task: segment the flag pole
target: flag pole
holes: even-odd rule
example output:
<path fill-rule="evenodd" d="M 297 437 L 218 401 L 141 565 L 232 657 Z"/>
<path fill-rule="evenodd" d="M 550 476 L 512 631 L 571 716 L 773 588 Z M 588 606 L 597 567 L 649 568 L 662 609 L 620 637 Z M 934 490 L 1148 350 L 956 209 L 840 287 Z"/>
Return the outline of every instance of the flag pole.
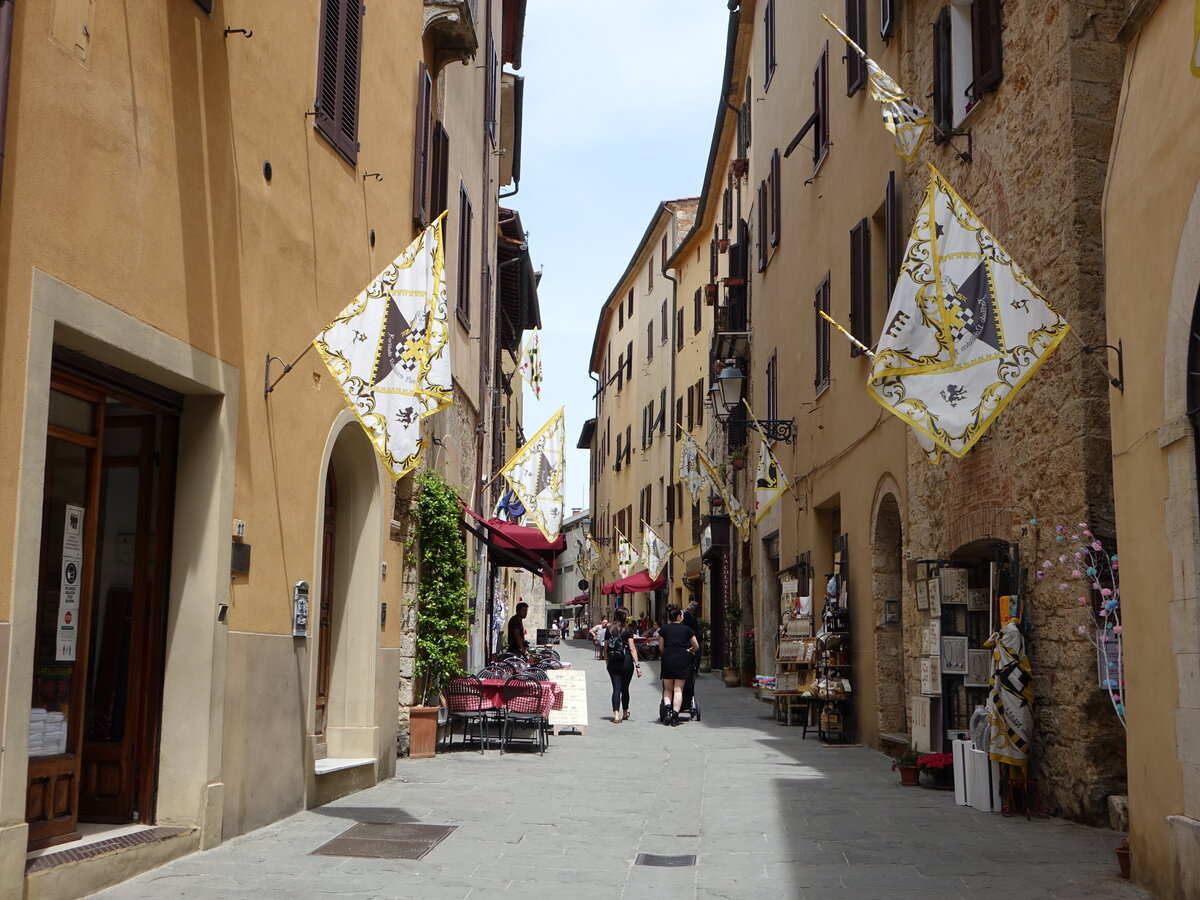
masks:
<path fill-rule="evenodd" d="M 284 362 L 282 358 L 274 356 L 268 352 L 266 356 L 264 379 L 264 397 L 266 397 L 273 391 L 275 386 L 287 375 L 314 346 L 310 341 L 305 350 L 300 353 L 293 362 L 289 364 Z M 283 363 L 283 368 L 281 373 L 275 381 L 271 383 L 270 376 L 270 370 L 272 361 L 278 361 Z"/>
<path fill-rule="evenodd" d="M 857 347 L 872 360 L 875 358 L 875 352 L 873 351 L 852 335 L 841 325 L 829 315 L 822 310 L 818 310 L 819 315 L 825 319 L 842 333 L 851 343 Z"/>

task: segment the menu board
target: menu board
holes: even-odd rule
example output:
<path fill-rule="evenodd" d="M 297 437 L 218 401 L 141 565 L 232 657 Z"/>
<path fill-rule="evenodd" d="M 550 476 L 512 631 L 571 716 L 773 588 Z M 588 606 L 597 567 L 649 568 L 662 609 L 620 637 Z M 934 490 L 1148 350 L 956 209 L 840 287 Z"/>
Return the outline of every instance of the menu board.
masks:
<path fill-rule="evenodd" d="M 582 670 L 568 669 L 560 669 L 546 671 L 548 679 L 560 684 L 564 694 L 561 709 L 549 711 L 549 722 L 553 729 L 553 734 L 557 735 L 566 730 L 574 730 L 586 735 L 588 722 L 586 686 L 586 672 Z"/>

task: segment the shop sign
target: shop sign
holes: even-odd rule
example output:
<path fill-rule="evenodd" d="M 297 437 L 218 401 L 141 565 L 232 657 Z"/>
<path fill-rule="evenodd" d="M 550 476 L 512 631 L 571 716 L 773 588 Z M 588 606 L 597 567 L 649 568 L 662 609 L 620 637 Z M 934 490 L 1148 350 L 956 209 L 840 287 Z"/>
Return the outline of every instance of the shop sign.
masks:
<path fill-rule="evenodd" d="M 61 559 L 60 582 L 60 597 L 56 654 L 56 661 L 74 661 L 76 657 L 77 624 L 79 609 L 83 546 L 82 533 L 85 514 L 85 507 L 67 504 L 64 508 L 64 529 Z"/>

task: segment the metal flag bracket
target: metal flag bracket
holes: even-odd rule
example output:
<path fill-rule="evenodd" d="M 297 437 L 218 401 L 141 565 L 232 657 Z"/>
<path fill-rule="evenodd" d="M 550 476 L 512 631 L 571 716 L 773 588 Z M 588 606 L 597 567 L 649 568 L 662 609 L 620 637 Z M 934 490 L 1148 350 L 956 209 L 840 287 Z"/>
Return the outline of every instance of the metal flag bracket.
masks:
<path fill-rule="evenodd" d="M 1105 344 L 1092 344 L 1082 345 L 1083 352 L 1090 354 L 1096 351 L 1105 349 L 1115 351 L 1117 355 L 1118 374 L 1114 377 L 1104 364 L 1100 364 L 1106 375 L 1111 385 L 1123 393 L 1124 389 L 1124 370 L 1122 341 L 1118 339 L 1117 345 Z"/>
<path fill-rule="evenodd" d="M 264 397 L 268 396 L 283 377 L 287 375 L 312 348 L 312 342 L 302 351 L 291 364 L 287 363 L 281 358 L 273 355 L 268 352 L 266 356 L 264 372 Z M 282 372 L 274 382 L 271 381 L 271 365 L 274 360 L 283 364 Z"/>

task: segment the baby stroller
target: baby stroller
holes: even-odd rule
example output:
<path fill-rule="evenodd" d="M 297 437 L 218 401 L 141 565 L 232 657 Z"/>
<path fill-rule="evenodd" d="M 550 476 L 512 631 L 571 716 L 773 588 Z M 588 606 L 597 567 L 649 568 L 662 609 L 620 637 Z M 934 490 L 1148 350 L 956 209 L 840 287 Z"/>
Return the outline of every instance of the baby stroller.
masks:
<path fill-rule="evenodd" d="M 701 721 L 700 707 L 694 691 L 696 676 L 698 668 L 698 661 L 697 659 L 683 688 L 682 701 L 682 708 L 679 713 L 681 720 L 685 717 L 690 721 Z M 663 722 L 667 715 L 667 704 L 660 700 L 659 722 Z"/>

